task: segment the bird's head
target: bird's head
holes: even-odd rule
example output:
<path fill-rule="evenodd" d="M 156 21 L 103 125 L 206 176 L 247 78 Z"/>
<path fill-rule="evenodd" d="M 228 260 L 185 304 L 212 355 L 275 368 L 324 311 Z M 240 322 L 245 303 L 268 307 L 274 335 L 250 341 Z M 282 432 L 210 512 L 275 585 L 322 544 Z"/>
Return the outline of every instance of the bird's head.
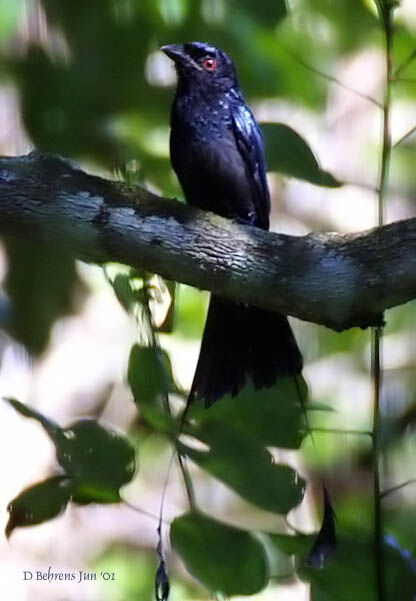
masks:
<path fill-rule="evenodd" d="M 225 52 L 209 44 L 201 42 L 191 42 L 183 44 L 164 45 L 161 49 L 166 55 L 174 61 L 180 84 L 195 84 L 207 90 L 212 89 L 227 90 L 238 85 L 236 70 L 234 64 Z"/>

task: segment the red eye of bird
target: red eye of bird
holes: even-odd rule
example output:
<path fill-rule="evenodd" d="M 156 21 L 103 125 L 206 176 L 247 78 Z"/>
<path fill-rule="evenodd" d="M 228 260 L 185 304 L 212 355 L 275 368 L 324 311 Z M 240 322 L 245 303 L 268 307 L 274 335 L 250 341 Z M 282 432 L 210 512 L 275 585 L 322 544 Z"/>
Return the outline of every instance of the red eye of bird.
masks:
<path fill-rule="evenodd" d="M 203 59 L 203 65 L 205 69 L 209 71 L 213 71 L 217 66 L 217 62 L 216 59 L 208 57 L 207 57 Z"/>

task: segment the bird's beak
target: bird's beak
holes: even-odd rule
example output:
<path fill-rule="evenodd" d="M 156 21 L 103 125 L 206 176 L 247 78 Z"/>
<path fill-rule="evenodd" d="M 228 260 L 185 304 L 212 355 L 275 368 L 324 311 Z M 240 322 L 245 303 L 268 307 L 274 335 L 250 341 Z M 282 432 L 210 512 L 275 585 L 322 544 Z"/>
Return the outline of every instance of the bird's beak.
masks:
<path fill-rule="evenodd" d="M 172 44 L 170 45 L 165 45 L 161 47 L 161 51 L 163 52 L 176 63 L 182 63 L 187 57 L 184 51 L 184 46 L 180 44 Z"/>

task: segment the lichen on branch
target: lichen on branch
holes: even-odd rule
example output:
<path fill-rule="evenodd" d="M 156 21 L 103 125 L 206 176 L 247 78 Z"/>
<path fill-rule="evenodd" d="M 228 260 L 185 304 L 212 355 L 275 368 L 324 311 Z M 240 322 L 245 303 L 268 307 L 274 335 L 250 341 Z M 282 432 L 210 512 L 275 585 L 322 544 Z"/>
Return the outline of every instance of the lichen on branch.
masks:
<path fill-rule="evenodd" d="M 71 163 L 57 156 L 34 152 L 25 156 L 0 158 L 0 235 L 30 237 L 50 244 L 62 246 L 78 259 L 98 263 L 116 261 L 157 273 L 169 279 L 185 283 L 226 297 L 277 311 L 339 330 L 357 326 L 379 325 L 383 310 L 405 303 L 416 297 L 416 217 L 354 234 L 309 234 L 305 236 L 293 236 L 269 232 L 236 223 L 208 212 L 203 212 L 174 200 L 160 197 L 139 186 L 131 186 L 87 174 Z"/>

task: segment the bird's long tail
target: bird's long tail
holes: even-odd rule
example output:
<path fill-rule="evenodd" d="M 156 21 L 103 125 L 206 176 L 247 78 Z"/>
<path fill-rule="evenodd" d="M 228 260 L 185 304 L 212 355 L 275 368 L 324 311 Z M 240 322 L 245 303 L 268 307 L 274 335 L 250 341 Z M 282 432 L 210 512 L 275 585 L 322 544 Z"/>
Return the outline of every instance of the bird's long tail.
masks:
<path fill-rule="evenodd" d="M 213 295 L 211 298 L 197 366 L 189 397 L 188 403 L 201 399 L 207 408 L 226 394 L 236 395 L 244 386 L 248 380 L 252 381 L 256 389 L 272 386 L 280 376 L 300 374 L 302 367 L 302 357 L 286 316 L 277 313 L 227 300 Z"/>

